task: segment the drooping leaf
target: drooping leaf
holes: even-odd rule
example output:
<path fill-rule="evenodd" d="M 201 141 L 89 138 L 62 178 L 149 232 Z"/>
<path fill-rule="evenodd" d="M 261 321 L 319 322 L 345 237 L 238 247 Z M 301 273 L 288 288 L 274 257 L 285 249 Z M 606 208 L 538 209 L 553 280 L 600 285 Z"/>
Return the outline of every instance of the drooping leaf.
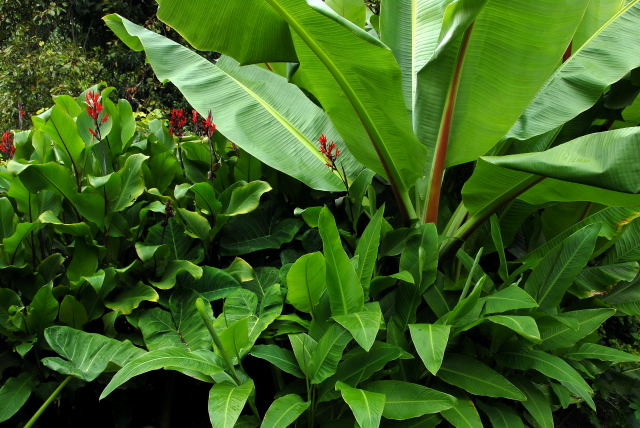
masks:
<path fill-rule="evenodd" d="M 309 378 L 312 376 L 313 362 L 314 357 L 316 354 L 316 350 L 318 343 L 308 335 L 304 333 L 290 335 L 288 336 L 295 358 L 302 372 Z"/>
<path fill-rule="evenodd" d="M 367 390 L 379 393 L 385 395 L 386 399 L 384 407 L 383 416 L 388 419 L 403 420 L 414 418 L 427 414 L 437 413 L 452 408 L 456 403 L 456 399 L 452 396 L 448 394 L 416 384 L 401 381 L 387 380 L 372 382 L 366 386 Z"/>
<path fill-rule="evenodd" d="M 125 315 L 129 314 L 143 302 L 146 301 L 156 302 L 160 299 L 158 293 L 151 287 L 138 281 L 136 285 L 118 291 L 113 295 L 108 298 L 105 302 L 106 307 Z"/>
<path fill-rule="evenodd" d="M 43 364 L 53 370 L 66 375 L 71 375 L 88 382 L 92 381 L 104 371 L 110 363 L 123 367 L 129 362 L 145 354 L 143 350 L 136 347 L 128 341 L 123 342 L 97 334 L 90 333 L 64 326 L 52 326 L 45 330 L 45 338 L 52 349 L 62 357 L 47 357 L 42 360 Z"/>
<path fill-rule="evenodd" d="M 521 401 L 526 399 L 522 392 L 504 377 L 499 373 L 474 358 L 460 354 L 448 354 L 443 363 L 438 373 L 438 377 L 450 384 L 461 388 L 473 394 L 492 397 L 505 398 Z"/>
<path fill-rule="evenodd" d="M 341 190 L 343 185 L 338 176 L 326 167 L 326 161 L 319 151 L 316 141 L 323 132 L 340 143 L 338 135 L 325 113 L 308 99 L 302 92 L 282 77 L 256 66 L 240 67 L 237 62 L 228 57 L 223 57 L 214 65 L 195 53 L 170 40 L 136 25 L 117 15 L 108 15 L 104 20 L 116 34 L 132 48 L 139 51 L 144 49 L 159 81 L 169 80 L 181 90 L 193 108 L 206 117 L 209 111 L 214 112 L 214 119 L 220 132 L 250 154 L 276 169 L 282 171 L 319 190 L 336 191 Z M 362 169 L 341 144 L 341 162 L 350 177 Z M 172 0 L 164 0 L 161 8 L 178 6 L 183 13 L 191 11 L 191 5 L 186 8 Z M 255 5 L 260 9 L 264 9 L 268 15 L 276 17 L 274 13 L 267 5 Z M 179 19 L 178 25 L 184 29 L 190 25 Z M 240 12 L 233 4 L 228 11 Z M 233 27 L 243 19 L 235 17 Z M 263 123 L 268 125 L 256 127 L 254 123 Z M 247 13 L 241 12 L 242 18 L 247 18 Z M 201 31 L 203 27 L 198 27 L 196 31 Z M 209 10 L 211 5 L 204 7 Z"/>
<path fill-rule="evenodd" d="M 540 320 L 539 324 L 542 340 L 540 348 L 544 350 L 549 350 L 561 348 L 568 348 L 597 329 L 609 318 L 615 314 L 615 309 L 602 308 L 600 309 L 589 309 L 565 312 L 554 317 L 547 317 Z"/>
<path fill-rule="evenodd" d="M 540 428 L 551 428 L 555 427 L 552 412 L 552 406 L 548 395 L 541 390 L 539 386 L 523 378 L 518 378 L 513 381 L 526 396 L 527 400 L 521 402 L 521 403 L 533 418 Z"/>
<path fill-rule="evenodd" d="M 610 361 L 615 363 L 630 362 L 640 362 L 640 356 L 635 355 L 612 348 L 592 343 L 583 343 L 578 349 L 565 355 L 565 357 L 578 361 L 586 359 L 595 359 L 603 361 Z"/>
<path fill-rule="evenodd" d="M 100 399 L 103 399 L 120 386 L 132 378 L 139 375 L 155 370 L 162 369 L 182 371 L 192 371 L 200 373 L 205 376 L 211 376 L 223 370 L 215 357 L 209 351 L 200 351 L 190 352 L 182 348 L 168 348 L 159 350 L 147 352 L 130 361 L 119 370 L 111 380 L 100 395 Z"/>
<path fill-rule="evenodd" d="M 235 425 L 254 387 L 253 381 L 249 379 L 242 384 L 238 386 L 228 382 L 218 383 L 213 386 L 209 393 L 209 401 L 208 405 L 210 422 L 214 428 L 233 428 Z"/>
<path fill-rule="evenodd" d="M 504 326 L 512 330 L 527 339 L 534 342 L 541 342 L 540 332 L 534 318 L 527 316 L 505 315 L 495 315 L 487 318 L 490 322 Z"/>
<path fill-rule="evenodd" d="M 273 401 L 269 408 L 265 414 L 260 428 L 285 428 L 295 422 L 308 408 L 310 403 L 304 401 L 299 395 L 293 394 L 288 394 Z"/>
<path fill-rule="evenodd" d="M 256 209 L 258 205 L 261 196 L 271 190 L 271 186 L 267 183 L 263 181 L 254 181 L 234 188 L 231 193 L 228 205 L 224 208 L 224 215 L 231 216 L 239 215 L 248 213 Z"/>
<path fill-rule="evenodd" d="M 640 35 L 634 31 L 640 21 L 640 2 L 633 0 L 610 19 L 559 68 L 555 72 L 544 85 L 510 131 L 507 137 L 525 140 L 537 135 L 543 134 L 558 127 L 594 105 L 608 86 L 619 80 L 631 70 L 640 66 L 640 60 L 637 56 L 628 54 L 640 49 Z M 620 3 L 615 0 L 606 3 Z"/>
<path fill-rule="evenodd" d="M 525 428 L 522 420 L 518 414 L 513 408 L 501 403 L 494 403 L 486 404 L 481 402 L 477 402 L 478 406 L 489 418 L 493 427 L 494 428 Z"/>
<path fill-rule="evenodd" d="M 358 258 L 358 266 L 356 271 L 365 294 L 365 296 L 368 296 L 369 287 L 377 259 L 378 253 L 378 249 L 380 242 L 381 229 L 384 211 L 384 207 L 378 210 L 372 218 L 362 234 L 357 244 L 355 254 Z"/>
<path fill-rule="evenodd" d="M 435 324 L 411 324 L 409 327 L 412 341 L 418 353 L 426 368 L 434 375 L 436 375 L 441 366 L 448 341 L 451 327 L 447 325 Z"/>
<path fill-rule="evenodd" d="M 376 342 L 368 352 L 361 348 L 355 348 L 347 353 L 339 366 L 335 377 L 343 382 L 355 387 L 356 386 L 384 368 L 387 363 L 399 359 L 410 359 L 413 357 L 401 348 L 384 342 Z"/>
<path fill-rule="evenodd" d="M 313 384 L 318 384 L 326 379 L 336 373 L 336 370 L 345 348 L 350 341 L 351 337 L 348 331 L 337 325 L 333 324 L 321 337 L 311 355 L 309 376 Z"/>
<path fill-rule="evenodd" d="M 380 424 L 380 422 L 385 405 L 385 394 L 377 393 L 351 387 L 345 383 L 337 382 L 335 388 L 340 391 L 343 399 L 348 405 L 353 413 L 358 424 L 362 428 L 377 428 Z"/>
<path fill-rule="evenodd" d="M 275 345 L 272 344 L 268 345 L 255 345 L 249 355 L 268 361 L 280 369 L 299 378 L 304 379 L 304 375 L 301 371 L 293 354 L 290 350 Z"/>

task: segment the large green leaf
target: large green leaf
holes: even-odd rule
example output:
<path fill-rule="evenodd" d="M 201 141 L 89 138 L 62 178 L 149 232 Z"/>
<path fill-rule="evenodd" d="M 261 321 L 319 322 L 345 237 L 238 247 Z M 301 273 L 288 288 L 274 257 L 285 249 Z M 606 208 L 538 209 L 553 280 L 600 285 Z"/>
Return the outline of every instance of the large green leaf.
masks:
<path fill-rule="evenodd" d="M 336 376 L 336 378 L 352 386 L 356 386 L 376 373 L 383 369 L 388 362 L 398 359 L 411 359 L 412 356 L 399 347 L 383 342 L 375 342 L 372 348 L 368 352 L 361 348 L 355 348 L 347 353 L 343 361 L 339 366 Z"/>
<path fill-rule="evenodd" d="M 534 308 L 538 306 L 535 300 L 525 291 L 517 285 L 513 284 L 508 287 L 499 291 L 493 293 L 484 298 L 485 305 L 484 303 L 483 313 L 487 314 L 507 312 L 508 311 L 518 309 Z"/>
<path fill-rule="evenodd" d="M 303 401 L 299 395 L 293 394 L 288 394 L 273 401 L 269 408 L 266 412 L 260 428 L 285 428 L 293 423 L 301 415 L 306 411 L 310 404 L 311 403 Z"/>
<path fill-rule="evenodd" d="M 341 136 L 345 139 L 351 151 L 364 165 L 387 178 L 391 183 L 407 209 L 412 210 L 405 191 L 423 174 L 426 151 L 411 131 L 411 124 L 402 99 L 400 70 L 390 50 L 376 39 L 338 15 L 321 1 L 266 0 L 272 7 L 290 26 L 300 66 L 300 78 L 304 87 L 314 94 L 329 114 Z"/>
<path fill-rule="evenodd" d="M 549 397 L 538 385 L 534 384 L 523 378 L 514 379 L 514 382 L 518 387 L 526 396 L 528 400 L 521 402 L 521 403 L 531 415 L 540 428 L 553 428 L 554 426 L 551 403 Z"/>
<path fill-rule="evenodd" d="M 209 400 L 208 405 L 210 422 L 214 428 L 233 428 L 235 425 L 250 395 L 254 388 L 253 380 L 249 379 L 242 384 L 237 386 L 227 382 L 219 383 L 213 386 L 209 393 Z"/>
<path fill-rule="evenodd" d="M 508 328 L 527 339 L 534 342 L 540 342 L 541 339 L 539 330 L 535 320 L 529 316 L 503 315 L 495 315 L 487 318 L 490 322 L 507 327 Z"/>
<path fill-rule="evenodd" d="M 586 265 L 590 259 L 593 253 L 600 226 L 596 224 L 586 227 L 576 232 L 569 237 L 558 247 L 549 252 L 534 269 L 525 284 L 525 290 L 536 299 L 541 309 L 551 310 L 557 306 L 575 278 Z"/>
<path fill-rule="evenodd" d="M 640 180 L 636 171 L 640 157 L 640 127 L 631 127 L 605 132 L 590 134 L 552 148 L 547 151 L 495 157 L 484 157 L 483 159 L 495 165 L 542 176 L 627 193 L 640 193 Z"/>
<path fill-rule="evenodd" d="M 42 360 L 43 364 L 53 370 L 66 375 L 71 375 L 88 382 L 92 381 L 105 370 L 110 362 L 122 368 L 130 361 L 146 353 L 127 341 L 123 342 L 97 334 L 85 332 L 64 326 L 54 326 L 45 329 L 45 338 L 52 349 L 64 358 L 48 357 Z"/>
<path fill-rule="evenodd" d="M 33 387 L 33 379 L 31 374 L 27 372 L 22 372 L 16 377 L 12 377 L 6 380 L 0 388 L 0 400 L 3 404 L 0 410 L 0 422 L 3 422 L 11 418 L 26 402 L 31 394 Z"/>
<path fill-rule="evenodd" d="M 440 43 L 445 45 L 419 73 L 417 117 L 419 121 L 417 129 L 423 143 L 432 145 L 441 131 L 446 132 L 447 115 L 443 114 L 448 99 L 454 103 L 451 118 L 451 131 L 447 154 L 447 165 L 453 165 L 473 160 L 485 153 L 507 133 L 546 80 L 554 72 L 583 15 L 589 0 L 544 0 L 533 3 L 527 0 L 493 0 L 487 2 L 477 16 L 470 34 L 459 77 L 459 85 L 451 100 L 447 92 L 458 56 L 464 27 L 457 31 L 455 27 L 482 2 L 471 2 L 467 5 L 453 1 L 446 12 Z M 449 38 L 446 31 L 453 33 Z"/>
<path fill-rule="evenodd" d="M 538 93 L 506 137 L 525 140 L 555 129 L 586 110 L 595 104 L 607 87 L 619 80 L 631 70 L 640 66 L 640 57 L 636 54 L 640 49 L 640 34 L 636 30 L 640 22 L 640 2 L 633 0 L 609 20 L 560 67 L 554 73 Z M 609 4 L 620 3 L 616 0 L 610 0 Z"/>
<path fill-rule="evenodd" d="M 314 307 L 317 306 L 326 289 L 326 269 L 324 257 L 319 251 L 301 256 L 291 267 L 287 275 L 287 302 L 294 306 L 297 310 L 308 313 L 314 314 Z"/>
<path fill-rule="evenodd" d="M 117 15 L 108 15 L 104 20 L 116 34 L 134 50 L 144 50 L 158 78 L 162 81 L 168 80 L 178 87 L 192 106 L 205 117 L 212 110 L 218 130 L 248 153 L 274 168 L 289 174 L 313 188 L 332 191 L 342 190 L 344 187 L 338 175 L 331 172 L 315 141 L 324 133 L 337 142 L 341 149 L 340 164 L 344 166 L 349 177 L 355 177 L 361 166 L 350 156 L 325 113 L 308 99 L 299 89 L 289 83 L 282 77 L 256 66 L 240 67 L 232 58 L 222 57 L 215 65 L 188 49 L 164 37 L 140 27 Z"/>
<path fill-rule="evenodd" d="M 294 62 L 296 58 L 288 26 L 266 3 L 259 0 L 249 0 L 251 3 L 239 3 L 233 0 L 197 0 L 186 4 L 179 0 L 159 0 L 158 18 L 175 29 L 196 48 L 200 50 L 215 51 L 229 55 L 246 64 L 262 62 Z M 215 27 L 210 24 L 216 22 Z"/>
<path fill-rule="evenodd" d="M 480 408 L 489 418 L 493 427 L 494 428 L 525 428 L 522 420 L 516 411 L 512 408 L 501 403 L 497 403 L 485 404 L 481 402 L 477 402 Z"/>
<path fill-rule="evenodd" d="M 448 394 L 416 384 L 407 382 L 390 380 L 384 380 L 371 383 L 367 385 L 366 390 L 384 394 L 386 398 L 383 414 L 386 419 L 404 420 L 413 418 L 428 414 L 437 413 L 451 408 L 456 404 L 456 399 L 452 396 Z"/>
<path fill-rule="evenodd" d="M 476 359 L 462 354 L 450 354 L 444 361 L 437 376 L 448 383 L 461 388 L 473 394 L 492 397 L 506 398 L 521 401 L 526 399 L 522 392 L 503 376 Z"/>
<path fill-rule="evenodd" d="M 115 212 L 121 211 L 132 205 L 143 192 L 145 187 L 143 177 L 141 171 L 142 165 L 149 157 L 142 154 L 134 154 L 127 157 L 123 167 L 117 172 L 111 175 L 106 187 L 109 197 L 110 209 Z"/>
<path fill-rule="evenodd" d="M 403 92 L 407 108 L 412 111 L 416 100 L 417 79 L 418 73 L 427 63 L 434 53 L 438 44 L 444 16 L 444 12 L 449 0 L 397 0 L 381 2 L 380 23 L 380 35 L 383 42 L 391 48 L 402 71 Z"/>
<path fill-rule="evenodd" d="M 447 325 L 435 324 L 411 324 L 409 327 L 412 341 L 418 353 L 426 368 L 434 375 L 436 375 L 441 366 L 448 341 L 451 327 Z"/>
<path fill-rule="evenodd" d="M 615 15 L 625 6 L 626 0 L 592 0 L 588 6 L 582 21 L 575 34 L 572 43 L 571 49 L 573 54 L 575 52 L 597 32 Z"/>
<path fill-rule="evenodd" d="M 25 187 L 32 193 L 36 193 L 40 190 L 45 189 L 51 190 L 67 199 L 73 205 L 80 215 L 101 227 L 104 223 L 104 200 L 99 194 L 86 192 L 82 193 L 77 191 L 77 186 L 69 171 L 63 166 L 57 163 L 53 163 L 22 165 L 13 162 L 11 166 L 15 170 Z"/>
<path fill-rule="evenodd" d="M 378 248 L 380 244 L 382 222 L 384 218 L 384 207 L 381 207 L 371 219 L 361 236 L 356 247 L 355 256 L 358 256 L 358 265 L 356 270 L 366 297 L 368 295 L 369 287 L 376 264 L 378 253 Z"/>
<path fill-rule="evenodd" d="M 342 246 L 340 236 L 334 219 L 329 209 L 325 207 L 321 210 L 319 218 L 319 231 L 322 238 L 325 258 L 327 267 L 327 291 L 330 299 L 331 311 L 333 315 L 342 315 L 362 311 L 364 307 L 364 297 L 363 290 L 356 272 L 345 251 Z"/>
<path fill-rule="evenodd" d="M 182 291 L 173 293 L 169 299 L 169 311 L 157 307 L 144 311 L 138 319 L 138 326 L 142 332 L 146 347 L 150 350 L 155 350 L 170 347 L 182 347 L 190 351 L 201 349 L 211 349 L 211 338 L 195 307 L 196 293 Z"/>
<path fill-rule="evenodd" d="M 346 384 L 341 382 L 337 382 L 335 388 L 341 392 L 343 400 L 347 403 L 355 417 L 356 420 L 361 428 L 377 428 L 380 424 L 380 422 L 385 405 L 385 395 L 383 394 L 367 391 L 361 389 L 353 388 Z"/>
<path fill-rule="evenodd" d="M 111 380 L 100 395 L 100 399 L 103 399 L 120 386 L 132 378 L 139 375 L 155 370 L 162 369 L 182 371 L 191 371 L 199 373 L 205 376 L 210 376 L 220 372 L 223 370 L 212 352 L 206 351 L 200 351 L 190 352 L 182 348 L 167 348 L 159 350 L 147 352 L 132 360 L 122 367 Z"/>

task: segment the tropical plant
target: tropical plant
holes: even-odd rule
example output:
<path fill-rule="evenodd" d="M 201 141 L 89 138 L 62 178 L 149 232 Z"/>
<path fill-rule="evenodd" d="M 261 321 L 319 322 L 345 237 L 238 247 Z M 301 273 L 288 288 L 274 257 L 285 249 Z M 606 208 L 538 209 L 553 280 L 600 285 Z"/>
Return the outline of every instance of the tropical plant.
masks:
<path fill-rule="evenodd" d="M 32 363 L 31 348 L 47 354 L 41 364 L 65 377 L 31 420 L 35 420 L 71 380 L 107 382 L 99 397 L 108 399 L 136 386 L 134 378 L 156 370 L 178 371 L 208 386 L 208 416 L 213 427 L 358 426 L 552 427 L 569 408 L 596 409 L 591 380 L 601 381 L 614 363 L 637 368 L 639 356 L 603 345 L 597 328 L 614 316 L 640 316 L 639 183 L 640 2 L 571 0 L 384 0 L 379 3 L 341 0 L 191 1 L 159 0 L 158 17 L 198 49 L 223 53 L 214 64 L 188 48 L 113 14 L 104 18 L 108 26 L 133 50 L 144 51 L 159 80 L 172 82 L 206 122 L 184 133 L 185 113 L 176 109 L 167 130 L 156 120 L 136 131 L 126 102 L 109 102 L 109 89 L 78 99 L 59 97 L 53 110 L 33 119 L 35 130 L 15 137 L 16 152 L 6 169 L 5 269 L 22 273 L 2 291 L 0 327 L 17 353 Z M 17 412 L 35 383 L 26 369 L 5 382 L 0 394 L 15 397 L 5 419 Z M 104 326 L 89 325 L 102 316 Z M 266 203 L 257 203 L 272 188 Z"/>

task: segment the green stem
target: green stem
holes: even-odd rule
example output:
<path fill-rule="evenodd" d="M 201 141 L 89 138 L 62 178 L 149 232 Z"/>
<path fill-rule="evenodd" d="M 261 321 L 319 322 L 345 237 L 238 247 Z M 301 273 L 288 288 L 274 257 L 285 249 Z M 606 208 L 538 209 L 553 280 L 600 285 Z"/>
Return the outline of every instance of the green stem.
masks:
<path fill-rule="evenodd" d="M 239 386 L 241 383 L 238 377 L 231 359 L 223 346 L 211 321 L 210 320 L 206 310 L 206 304 L 203 298 L 198 298 L 195 303 L 196 308 L 211 336 L 216 347 L 224 360 L 230 375 L 236 383 Z"/>
<path fill-rule="evenodd" d="M 72 380 L 72 376 L 67 376 L 51 394 L 47 399 L 40 407 L 27 423 L 24 426 L 24 428 L 29 428 L 33 426 L 37 421 L 42 414 L 55 399 L 64 387 Z"/>
<path fill-rule="evenodd" d="M 470 217 L 461 227 L 459 227 L 453 235 L 443 242 L 440 248 L 440 258 L 446 257 L 458 248 L 461 243 L 485 221 L 493 214 L 523 193 L 542 181 L 545 177 L 533 175 L 525 179 L 504 193 Z"/>

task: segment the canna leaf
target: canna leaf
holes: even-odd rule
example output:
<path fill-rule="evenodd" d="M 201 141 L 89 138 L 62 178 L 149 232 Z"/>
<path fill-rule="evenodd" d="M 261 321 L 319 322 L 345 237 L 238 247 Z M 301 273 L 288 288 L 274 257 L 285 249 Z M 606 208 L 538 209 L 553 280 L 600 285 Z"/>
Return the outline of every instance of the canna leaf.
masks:
<path fill-rule="evenodd" d="M 237 386 L 227 382 L 217 383 L 210 389 L 208 406 L 210 422 L 214 428 L 233 428 L 235 425 L 248 399 L 254 388 L 253 380 L 249 379 L 242 384 Z"/>
<path fill-rule="evenodd" d="M 309 407 L 310 403 L 306 402 L 297 394 L 288 394 L 277 399 L 272 403 L 266 412 L 260 428 L 285 428 L 297 420 Z"/>
<path fill-rule="evenodd" d="M 386 398 L 383 414 L 386 419 L 403 420 L 414 418 L 427 414 L 438 413 L 451 408 L 456 404 L 456 399 L 452 396 L 448 394 L 416 384 L 407 382 L 390 380 L 382 380 L 371 383 L 367 385 L 367 390 L 383 394 Z"/>
<path fill-rule="evenodd" d="M 292 265 L 287 275 L 287 302 L 294 306 L 297 310 L 308 313 L 314 314 L 314 307 L 318 305 L 326 289 L 326 268 L 324 256 L 319 252 L 315 252 L 301 257 Z"/>
<path fill-rule="evenodd" d="M 383 394 L 367 391 L 361 389 L 353 388 L 348 385 L 341 382 L 337 382 L 335 388 L 340 391 L 343 399 L 348 405 L 353 413 L 358 424 L 362 428 L 375 428 L 379 427 L 383 411 L 385 407 L 385 395 Z"/>
<path fill-rule="evenodd" d="M 472 401 L 468 399 L 459 399 L 452 408 L 442 412 L 442 416 L 456 428 L 482 428 L 483 425 L 477 410 Z"/>
<path fill-rule="evenodd" d="M 412 340 L 418 354 L 429 372 L 436 375 L 441 366 L 449 337 L 451 327 L 447 325 L 435 324 L 411 324 L 409 327 Z"/>

